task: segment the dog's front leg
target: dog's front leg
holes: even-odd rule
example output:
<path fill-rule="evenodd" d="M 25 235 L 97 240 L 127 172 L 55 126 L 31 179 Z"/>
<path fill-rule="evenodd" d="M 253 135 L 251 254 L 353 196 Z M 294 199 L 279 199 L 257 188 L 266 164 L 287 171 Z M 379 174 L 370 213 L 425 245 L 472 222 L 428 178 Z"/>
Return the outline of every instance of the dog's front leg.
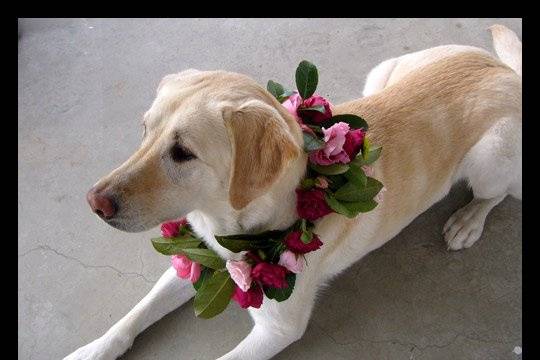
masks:
<path fill-rule="evenodd" d="M 115 359 L 124 353 L 132 345 L 133 341 L 137 335 L 149 326 L 193 297 L 195 292 L 190 282 L 177 277 L 175 269 L 171 267 L 163 274 L 148 294 L 125 316 L 108 330 L 104 335 L 85 346 L 81 347 L 63 360 L 70 360 L 95 359 L 104 360 Z"/>
<path fill-rule="evenodd" d="M 308 323 L 314 303 L 316 291 L 319 284 L 318 274 L 314 271 L 308 271 L 306 268 L 306 273 L 298 274 L 294 290 L 290 298 L 282 302 L 278 302 L 265 297 L 261 309 L 249 309 L 255 324 L 250 333 L 231 351 L 217 360 L 262 360 L 269 359 L 280 352 L 292 343 L 300 339 L 304 333 Z M 310 262 L 310 270 L 312 263 Z"/>

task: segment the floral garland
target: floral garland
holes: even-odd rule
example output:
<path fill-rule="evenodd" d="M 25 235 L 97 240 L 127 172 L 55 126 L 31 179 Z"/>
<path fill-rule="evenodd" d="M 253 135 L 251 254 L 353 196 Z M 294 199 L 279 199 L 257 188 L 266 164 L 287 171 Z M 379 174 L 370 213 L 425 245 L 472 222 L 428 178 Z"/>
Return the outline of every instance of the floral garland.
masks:
<path fill-rule="evenodd" d="M 381 152 L 381 147 L 371 146 L 367 136 L 368 125 L 361 117 L 350 114 L 332 115 L 331 104 L 324 98 L 314 94 L 318 81 L 318 73 L 316 67 L 308 61 L 302 61 L 296 71 L 296 84 L 299 91 L 290 91 L 274 81 L 268 81 L 267 89 L 297 120 L 303 131 L 304 149 L 309 155 L 307 172 L 296 191 L 298 220 L 288 229 L 254 234 L 226 236 L 215 236 L 220 245 L 236 253 L 244 252 L 242 261 L 224 261 L 199 238 L 185 219 L 161 224 L 162 237 L 151 240 L 155 249 L 165 255 L 172 255 L 172 264 L 180 278 L 189 279 L 197 292 L 194 299 L 195 315 L 204 318 L 211 318 L 222 312 L 229 304 L 231 298 L 243 308 L 260 308 L 264 295 L 279 302 L 287 300 L 293 291 L 297 274 L 304 270 L 305 254 L 319 249 L 323 244 L 318 235 L 313 232 L 315 226 L 313 222 L 333 212 L 352 218 L 360 213 L 373 210 L 382 199 L 383 184 L 372 177 L 373 171 L 370 165 L 377 160 Z"/>

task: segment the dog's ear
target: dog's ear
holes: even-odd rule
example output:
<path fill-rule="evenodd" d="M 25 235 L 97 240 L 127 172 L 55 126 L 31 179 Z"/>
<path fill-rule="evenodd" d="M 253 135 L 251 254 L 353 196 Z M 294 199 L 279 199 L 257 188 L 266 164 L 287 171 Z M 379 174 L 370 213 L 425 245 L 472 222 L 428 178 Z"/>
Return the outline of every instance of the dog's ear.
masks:
<path fill-rule="evenodd" d="M 256 198 L 267 192 L 272 184 L 279 178 L 289 162 L 300 154 L 300 149 L 293 137 L 285 120 L 275 108 L 259 100 L 251 100 L 236 109 L 228 108 L 224 110 L 224 119 L 232 147 L 232 160 L 229 191 L 229 199 L 233 208 L 238 210 L 243 208 Z"/>

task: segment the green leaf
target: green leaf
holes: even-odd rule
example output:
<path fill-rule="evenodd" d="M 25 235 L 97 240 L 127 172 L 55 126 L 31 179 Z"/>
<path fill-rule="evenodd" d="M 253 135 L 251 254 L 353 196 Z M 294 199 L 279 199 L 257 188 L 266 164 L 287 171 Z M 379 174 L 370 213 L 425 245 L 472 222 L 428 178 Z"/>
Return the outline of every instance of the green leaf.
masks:
<path fill-rule="evenodd" d="M 339 201 L 336 198 L 329 194 L 325 194 L 325 199 L 327 203 L 335 212 L 348 217 L 351 218 L 355 217 L 356 215 L 355 213 L 351 211 L 346 207 Z"/>
<path fill-rule="evenodd" d="M 286 245 L 282 242 L 277 242 L 269 249 L 268 250 L 266 254 L 269 259 L 268 263 L 269 262 L 273 262 L 271 263 L 279 262 L 279 259 L 282 252 L 286 250 Z"/>
<path fill-rule="evenodd" d="M 277 239 L 285 235 L 285 231 L 279 230 L 269 230 L 271 231 L 260 232 L 262 233 L 250 234 L 241 234 L 221 236 L 216 236 L 216 237 L 229 239 L 234 240 L 256 240 L 273 239 Z"/>
<path fill-rule="evenodd" d="M 225 263 L 223 259 L 217 255 L 214 251 L 210 249 L 196 248 L 190 248 L 184 249 L 181 252 L 191 260 L 199 263 L 204 266 L 217 270 L 225 267 Z"/>
<path fill-rule="evenodd" d="M 316 182 L 316 180 L 312 178 L 304 178 L 301 182 L 300 184 L 303 189 L 307 190 L 315 186 Z"/>
<path fill-rule="evenodd" d="M 309 152 L 321 149 L 325 146 L 325 142 L 312 135 L 308 133 L 304 132 L 303 131 L 304 147 L 305 152 Z"/>
<path fill-rule="evenodd" d="M 196 291 L 198 291 L 204 282 L 211 277 L 214 271 L 212 269 L 205 267 L 204 267 L 201 272 L 201 274 L 197 282 L 193 283 L 193 287 L 194 287 Z"/>
<path fill-rule="evenodd" d="M 313 237 L 313 233 L 310 231 L 304 230 L 306 231 L 303 231 L 300 238 L 302 242 L 306 244 L 310 243 Z"/>
<path fill-rule="evenodd" d="M 267 84 L 267 90 L 281 103 L 282 103 L 289 97 L 295 92 L 291 90 L 287 90 L 280 84 L 271 80 L 269 80 Z"/>
<path fill-rule="evenodd" d="M 220 237 L 216 236 L 216 239 L 220 245 L 235 253 L 240 253 L 238 252 L 256 249 L 260 248 L 265 246 L 266 240 L 258 240 L 260 241 L 252 240 L 235 239 L 231 239 L 224 237 Z"/>
<path fill-rule="evenodd" d="M 373 210 L 377 206 L 377 202 L 372 199 L 367 201 L 355 202 L 341 202 L 332 196 L 327 193 L 326 198 L 327 204 L 336 212 L 345 216 L 352 218 L 356 217 L 359 213 L 363 212 L 367 212 Z"/>
<path fill-rule="evenodd" d="M 356 165 L 360 167 L 364 165 L 368 165 L 365 162 L 364 158 L 361 152 L 355 157 L 356 158 L 352 160 L 350 164 L 352 164 Z"/>
<path fill-rule="evenodd" d="M 188 235 L 192 236 L 193 238 L 192 232 L 193 232 L 190 225 L 188 224 L 185 225 L 180 227 L 179 232 L 179 234 L 175 237 L 184 237 Z"/>
<path fill-rule="evenodd" d="M 362 153 L 364 160 L 364 162 L 366 158 L 368 153 L 370 152 L 370 145 L 371 145 L 369 140 L 366 136 L 363 141 L 362 148 Z"/>
<path fill-rule="evenodd" d="M 322 122 L 320 125 L 326 129 L 339 122 L 344 122 L 349 124 L 351 128 L 358 129 L 362 128 L 368 131 L 368 125 L 366 121 L 359 116 L 351 114 L 342 114 L 340 115 L 336 115 L 329 119 Z"/>
<path fill-rule="evenodd" d="M 267 83 L 267 90 L 277 99 L 284 94 L 285 91 L 283 86 L 280 84 L 271 80 L 270 79 Z"/>
<path fill-rule="evenodd" d="M 322 136 L 324 135 L 320 126 L 316 125 L 306 124 L 305 125 L 310 128 L 313 132 Z"/>
<path fill-rule="evenodd" d="M 370 147 L 369 151 L 368 153 L 363 155 L 363 163 L 364 165 L 368 165 L 373 163 L 379 158 L 382 151 L 382 147 L 378 146 L 376 147 Z"/>
<path fill-rule="evenodd" d="M 358 187 L 355 183 L 350 181 L 337 190 L 334 195 L 337 200 L 350 202 L 367 201 L 373 199 L 373 197 L 379 193 L 383 186 L 384 185 L 374 178 L 368 177 L 367 180 L 366 186 L 362 187 Z"/>
<path fill-rule="evenodd" d="M 294 91 L 292 90 L 284 90 L 283 94 L 281 96 L 287 97 L 287 98 L 294 94 Z"/>
<path fill-rule="evenodd" d="M 262 261 L 266 261 L 267 257 L 266 253 L 262 250 L 261 249 L 257 249 L 257 254 L 261 259 Z"/>
<path fill-rule="evenodd" d="M 348 209 L 351 213 L 356 215 L 361 212 L 368 212 L 374 209 L 378 204 L 375 200 L 371 199 L 370 200 L 358 202 L 343 202 L 342 205 Z"/>
<path fill-rule="evenodd" d="M 205 281 L 195 295 L 194 302 L 195 315 L 199 317 L 207 319 L 215 316 L 225 310 L 229 303 L 234 290 L 234 283 L 227 271 L 216 271 L 212 276 Z"/>
<path fill-rule="evenodd" d="M 334 164 L 326 166 L 314 164 L 310 163 L 310 167 L 315 171 L 324 175 L 336 175 L 344 173 L 348 171 L 349 169 L 349 165 L 341 164 Z"/>
<path fill-rule="evenodd" d="M 348 164 L 350 167 L 348 171 L 344 174 L 345 177 L 356 186 L 362 188 L 366 186 L 367 182 L 367 177 L 362 169 L 357 165 L 353 163 Z"/>
<path fill-rule="evenodd" d="M 329 190 L 330 188 L 333 192 L 336 191 L 348 181 L 348 179 L 342 174 L 338 175 L 334 175 L 328 176 L 327 177 L 329 181 Z"/>
<path fill-rule="evenodd" d="M 316 89 L 318 82 L 318 72 L 316 67 L 311 63 L 305 60 L 297 66 L 295 77 L 296 83 L 297 88 L 302 99 L 306 99 L 312 96 Z"/>
<path fill-rule="evenodd" d="M 195 238 L 190 236 L 185 237 L 169 238 L 160 237 L 151 239 L 152 244 L 157 251 L 165 255 L 174 255 L 182 253 L 184 249 L 193 248 L 197 248 L 201 243 L 201 241 Z"/>
<path fill-rule="evenodd" d="M 325 107 L 321 105 L 320 106 L 316 106 L 305 108 L 301 108 L 298 110 L 303 111 L 316 111 L 320 112 L 324 114 L 325 112 Z"/>
<path fill-rule="evenodd" d="M 291 90 L 285 90 L 284 93 L 278 96 L 277 99 L 280 103 L 282 103 L 290 97 L 294 92 Z"/>
<path fill-rule="evenodd" d="M 305 219 L 300 219 L 299 223 L 300 227 L 300 228 L 302 231 L 306 231 L 307 229 L 307 220 Z"/>
<path fill-rule="evenodd" d="M 269 247 L 273 245 L 272 240 L 277 240 L 283 238 L 284 232 L 282 231 L 268 231 L 258 234 L 244 234 L 238 235 L 218 236 L 216 235 L 215 237 L 219 244 L 231 251 L 237 253 L 242 251 L 260 249 Z"/>
<path fill-rule="evenodd" d="M 292 273 L 288 273 L 286 276 L 287 284 L 288 282 L 288 287 L 281 289 L 274 288 L 268 287 L 263 287 L 264 292 L 266 296 L 270 299 L 274 299 L 279 302 L 287 300 L 291 295 L 295 285 L 296 274 Z"/>

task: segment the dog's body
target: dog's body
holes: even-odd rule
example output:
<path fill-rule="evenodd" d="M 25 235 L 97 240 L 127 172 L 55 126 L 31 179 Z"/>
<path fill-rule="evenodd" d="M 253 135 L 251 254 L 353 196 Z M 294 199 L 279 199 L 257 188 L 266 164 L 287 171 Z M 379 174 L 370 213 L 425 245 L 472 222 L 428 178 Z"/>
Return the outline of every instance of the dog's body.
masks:
<path fill-rule="evenodd" d="M 492 29 L 496 51 L 508 66 L 482 50 L 470 47 L 450 46 L 431 49 L 383 62 L 370 73 L 364 91 L 366 97 L 335 106 L 332 113 L 356 113 L 369 121 L 371 142 L 383 146 L 383 154 L 374 167 L 375 176 L 387 187 L 384 199 L 375 210 L 351 220 L 334 213 L 317 222 L 315 231 L 325 243 L 321 250 L 308 254 L 308 267 L 298 277 L 291 298 L 280 303 L 266 299 L 260 309 L 249 309 L 256 326 L 240 344 L 220 359 L 268 359 L 302 336 L 308 323 L 317 291 L 321 285 L 368 253 L 391 239 L 416 217 L 445 196 L 456 181 L 466 178 L 474 193 L 473 201 L 453 215 L 443 230 L 450 249 L 456 250 L 470 246 L 479 238 L 488 212 L 508 194 L 521 199 L 521 44 L 512 31 L 495 25 Z M 295 188 L 305 172 L 306 156 L 301 151 L 301 133 L 293 118 L 269 95 L 238 74 L 189 72 L 164 78 L 148 116 L 172 117 L 180 103 L 184 108 L 181 122 L 189 122 L 190 104 L 196 103 L 193 109 L 207 117 L 219 113 L 226 125 L 210 133 L 210 126 L 198 125 L 200 134 L 213 134 L 216 152 L 201 159 L 224 184 L 217 181 L 204 190 L 205 201 L 192 208 L 174 209 L 175 214 L 160 214 L 151 219 L 139 219 L 135 225 L 133 218 L 151 209 L 155 200 L 138 203 L 137 194 L 144 193 L 147 198 L 165 199 L 165 194 L 174 194 L 167 183 L 154 181 L 156 169 L 145 175 L 164 153 L 155 149 L 164 147 L 163 134 L 173 131 L 167 124 L 154 121 L 151 138 L 144 141 L 139 151 L 120 168 L 96 184 L 96 188 L 117 191 L 119 199 L 137 210 L 120 211 L 119 220 L 108 220 L 111 225 L 127 230 L 146 228 L 161 221 L 186 214 L 195 231 L 224 258 L 231 259 L 238 256 L 219 246 L 213 235 L 286 228 L 295 220 Z M 190 283 L 177 278 L 173 269 L 169 269 L 145 298 L 127 315 L 100 338 L 70 355 L 67 359 L 113 359 L 127 350 L 139 332 L 191 298 L 195 294 Z M 231 85 L 243 90 L 240 98 L 230 98 L 201 110 L 201 102 L 207 97 L 220 98 Z M 193 168 L 171 170 L 171 165 L 164 164 L 173 185 L 175 176 L 188 183 L 193 173 L 200 175 L 206 171 Z M 248 158 L 241 153 L 257 144 L 265 144 L 271 151 L 258 160 Z M 161 188 L 159 195 L 133 190 L 141 186 Z M 208 197 L 208 193 L 216 192 L 220 185 L 228 188 L 226 196 Z M 195 146 L 197 156 L 211 149 L 187 140 L 188 146 Z M 256 170 L 261 180 L 249 179 L 249 173 Z M 214 156 L 224 167 L 211 162 Z"/>

